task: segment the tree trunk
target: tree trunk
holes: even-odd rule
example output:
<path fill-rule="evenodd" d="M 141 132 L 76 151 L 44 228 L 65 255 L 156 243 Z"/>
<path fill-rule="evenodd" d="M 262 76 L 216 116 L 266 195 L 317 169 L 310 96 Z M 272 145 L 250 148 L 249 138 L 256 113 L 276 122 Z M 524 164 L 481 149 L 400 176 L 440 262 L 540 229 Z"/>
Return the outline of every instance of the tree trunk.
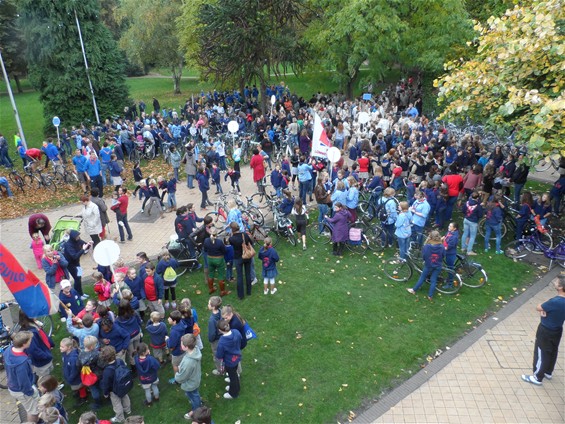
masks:
<path fill-rule="evenodd" d="M 349 77 L 346 84 L 346 97 L 349 101 L 350 100 L 354 98 L 354 88 L 358 81 L 359 77 L 359 69 L 356 69 L 353 73 L 353 75 L 349 74 Z"/>
<path fill-rule="evenodd" d="M 18 75 L 13 75 L 14 80 L 16 84 L 18 94 L 19 93 L 23 93 L 23 89 L 22 88 L 20 79 Z"/>
<path fill-rule="evenodd" d="M 174 88 L 174 94 L 181 94 L 180 85 L 183 69 L 184 60 L 181 57 L 178 64 L 172 66 L 172 73 Z"/>

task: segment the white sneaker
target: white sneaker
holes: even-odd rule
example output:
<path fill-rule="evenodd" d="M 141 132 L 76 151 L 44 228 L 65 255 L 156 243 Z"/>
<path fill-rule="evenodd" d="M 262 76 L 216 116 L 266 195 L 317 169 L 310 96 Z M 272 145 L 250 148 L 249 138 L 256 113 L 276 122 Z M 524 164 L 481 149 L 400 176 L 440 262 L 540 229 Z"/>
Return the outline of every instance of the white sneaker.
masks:
<path fill-rule="evenodd" d="M 167 301 L 164 306 L 165 309 L 169 309 L 170 305 L 171 304 Z"/>
<path fill-rule="evenodd" d="M 222 375 L 221 374 L 217 369 L 213 369 L 215 370 L 212 370 L 212 374 L 216 376 Z"/>
<path fill-rule="evenodd" d="M 271 288 L 271 295 L 273 295 L 277 292 L 277 288 L 273 288 L 272 290 Z"/>
<path fill-rule="evenodd" d="M 233 397 L 228 393 L 226 393 L 222 396 L 226 399 L 233 399 Z"/>
<path fill-rule="evenodd" d="M 231 381 L 229 377 L 226 377 L 224 380 L 225 382 L 230 383 Z"/>
<path fill-rule="evenodd" d="M 226 387 L 225 385 L 225 390 L 229 392 L 230 388 L 230 387 L 228 384 Z"/>
<path fill-rule="evenodd" d="M 177 307 L 176 301 L 175 303 L 174 300 L 171 304 L 172 309 L 176 309 Z"/>
<path fill-rule="evenodd" d="M 270 292 L 269 291 L 268 289 L 264 289 L 264 295 L 266 295 Z"/>
<path fill-rule="evenodd" d="M 64 317 L 63 317 L 60 319 L 62 323 L 64 323 L 68 320 Z"/>
<path fill-rule="evenodd" d="M 113 417 L 109 420 L 113 423 L 121 423 L 121 422 L 117 417 Z"/>
<path fill-rule="evenodd" d="M 251 283 L 253 285 L 257 284 L 258 281 L 256 277 Z"/>
<path fill-rule="evenodd" d="M 86 300 L 90 297 L 88 296 L 90 295 L 84 294 L 81 296 L 81 300 Z"/>
<path fill-rule="evenodd" d="M 192 421 L 192 412 L 188 412 L 190 413 L 186 413 L 184 416 L 184 419 L 191 421 Z"/>
<path fill-rule="evenodd" d="M 546 380 L 551 380 L 553 378 L 552 374 L 550 374 L 544 373 L 544 378 L 548 379 Z"/>

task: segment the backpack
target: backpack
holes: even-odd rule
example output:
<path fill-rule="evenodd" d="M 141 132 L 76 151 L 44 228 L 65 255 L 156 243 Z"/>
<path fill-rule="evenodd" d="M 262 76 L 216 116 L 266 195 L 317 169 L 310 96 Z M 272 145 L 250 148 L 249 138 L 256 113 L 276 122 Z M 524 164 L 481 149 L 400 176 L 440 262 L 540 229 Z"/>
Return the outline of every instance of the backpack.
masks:
<path fill-rule="evenodd" d="M 375 213 L 375 217 L 383 223 L 387 221 L 389 217 L 389 214 L 386 208 L 386 204 L 393 199 L 389 199 L 384 202 L 385 203 L 380 203 L 376 206 Z"/>
<path fill-rule="evenodd" d="M 170 282 L 175 281 L 177 277 L 177 273 L 176 272 L 173 268 L 172 266 L 168 266 L 164 272 L 163 277 L 164 281 Z"/>
<path fill-rule="evenodd" d="M 115 395 L 121 398 L 127 395 L 133 386 L 133 378 L 131 369 L 122 361 L 120 359 L 120 362 L 116 362 L 116 365 L 114 375 L 114 380 L 113 384 L 112 391 Z"/>

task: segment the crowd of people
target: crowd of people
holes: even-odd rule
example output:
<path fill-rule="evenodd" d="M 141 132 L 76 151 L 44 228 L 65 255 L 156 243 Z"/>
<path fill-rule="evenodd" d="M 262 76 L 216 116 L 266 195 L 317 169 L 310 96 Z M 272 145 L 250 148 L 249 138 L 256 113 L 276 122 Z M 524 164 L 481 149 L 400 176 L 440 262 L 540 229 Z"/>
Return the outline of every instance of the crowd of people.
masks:
<path fill-rule="evenodd" d="M 523 189 L 530 168 L 519 151 L 504 155 L 499 148 L 489 153 L 476 136 L 455 139 L 446 130 L 434 127 L 422 113 L 419 82 L 408 79 L 388 88 L 368 101 L 318 93 L 308 101 L 291 94 L 283 84 L 268 89 L 279 99 L 272 112 L 264 117 L 255 106 L 253 89 L 239 98 L 235 93 L 203 93 L 198 103 L 188 103 L 181 113 L 162 114 L 157 101 L 151 114 L 126 111 L 126 117 L 107 121 L 103 128 L 63 130 L 57 158 L 50 154 L 52 141 L 45 148 L 49 161 L 65 161 L 75 147 L 72 162 L 83 186 L 81 217 L 90 241 L 84 241 L 77 230 L 69 230 L 56 251 L 49 243 L 51 224 L 43 213 L 29 217 L 30 246 L 39 267 L 45 271 L 47 284 L 62 300 L 60 315 L 70 335 L 60 343 L 64 379 L 81 404 L 91 397 L 93 411 L 108 397 L 116 414 L 111 422 L 124 422 L 133 409 L 127 393 L 122 394 L 115 384 L 119 368 L 129 365 L 129 372 L 137 375 L 144 391 L 146 407 L 159 400 L 159 371 L 170 357 L 173 377 L 167 383 L 180 385 L 192 405 L 184 418 L 200 423 L 210 422 L 210 410 L 202 406 L 200 395 L 202 350 L 207 348 L 202 339 L 197 314 L 188 298 L 177 300 L 176 289 L 178 263 L 165 248 L 154 264 L 143 251 L 139 253 L 137 267 L 128 267 L 120 260 L 113 268 L 99 266 L 93 275 L 95 300 L 83 292 L 80 259 L 104 239 L 109 212 L 103 197 L 105 187 L 114 187 L 110 210 L 115 212 L 121 243 L 133 238 L 127 219 L 129 196 L 122 180 L 123 162 L 137 141 L 170 145 L 172 172 L 165 178 L 144 178 L 138 163 L 134 165 L 133 178 L 137 185 L 132 197 L 145 198 L 140 212 L 150 214 L 155 205 L 161 217 L 165 211 L 176 211 L 175 230 L 179 240 L 196 259 L 196 249 L 202 249 L 205 280 L 209 290 L 207 338 L 215 366 L 212 374 L 226 378 L 225 400 L 239 397 L 242 352 L 247 342 L 246 322 L 231 305 L 222 306 L 222 298 L 230 294 L 225 282 L 236 282 L 238 299 L 249 297 L 256 282 L 255 255 L 261 260 L 264 295 L 275 295 L 278 254 L 267 238 L 257 254 L 235 202 L 230 203 L 225 236 L 219 236 L 209 217 L 198 217 L 193 204 L 177 207 L 175 195 L 181 167 L 184 163 L 188 190 L 193 189 L 195 179 L 202 194 L 200 210 L 208 210 L 210 183 L 222 194 L 221 175 L 238 191 L 241 174 L 239 145 L 234 145 L 233 166 L 227 166 L 224 142 L 213 135 L 212 126 L 221 129 L 234 117 L 242 130 L 254 133 L 258 144 L 249 163 L 258 192 L 264 192 L 267 178 L 281 199 L 281 212 L 294 217 L 305 250 L 308 211 L 317 205 L 320 232 L 326 222 L 332 223 L 333 254 L 340 255 L 351 236 L 350 225 L 357 220 L 360 191 L 370 190 L 386 248 L 399 246 L 398 260 L 405 260 L 410 240 L 423 247 L 424 271 L 410 293 L 415 293 L 429 276 L 432 281 L 428 294 L 431 301 L 440 264 L 453 265 L 458 248 L 468 255 L 474 255 L 478 221 L 486 215 L 486 231 L 496 234 L 495 253 L 501 253 L 502 195 L 512 195 L 519 208 L 517 239 L 534 214 L 545 220 L 558 213 L 565 185 L 565 171 L 550 191 L 536 198 Z M 24 405 L 32 423 L 56 414 L 61 423 L 66 415 L 53 373 L 52 343 L 37 325 L 23 315 L 20 320 L 25 323 L 5 357 L 10 393 Z M 339 148 L 342 156 L 335 164 L 312 154 L 315 113 L 320 116 L 331 145 Z M 292 153 L 273 165 L 268 159 L 285 136 L 292 147 Z M 42 396 L 34 387 L 36 376 L 48 379 Z M 85 379 L 80 370 L 86 364 L 97 378 Z M 464 217 L 460 225 L 452 215 L 457 207 Z M 366 112 L 370 121 L 360 124 L 359 113 Z M 177 152 L 177 140 L 191 139 Z M 395 199 L 399 190 L 407 193 L 401 202 Z M 80 419 L 86 424 L 97 418 L 91 415 Z M 21 160 L 42 160 L 25 154 Z M 488 235 L 483 250 L 490 249 Z M 425 240 L 424 233 L 430 226 L 432 230 Z M 106 133 L 101 147 L 99 136 Z"/>

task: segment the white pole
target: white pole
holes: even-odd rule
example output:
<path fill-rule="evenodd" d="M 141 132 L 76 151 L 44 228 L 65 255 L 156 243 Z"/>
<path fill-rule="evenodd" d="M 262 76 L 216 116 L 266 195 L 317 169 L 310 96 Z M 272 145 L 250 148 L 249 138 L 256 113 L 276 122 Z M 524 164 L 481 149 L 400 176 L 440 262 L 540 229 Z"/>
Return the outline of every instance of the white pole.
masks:
<path fill-rule="evenodd" d="M 100 120 L 93 88 L 91 80 L 89 73 L 89 69 L 84 45 L 77 13 L 75 8 L 75 18 L 78 30 L 79 37 L 85 66 L 88 81 L 92 97 L 93 104 L 96 118 L 98 124 L 100 124 Z"/>
<path fill-rule="evenodd" d="M 2 48 L 0 46 L 0 64 L 2 68 L 3 75 L 6 85 L 10 99 L 12 107 L 15 117 L 21 140 L 24 147 L 27 151 L 27 144 L 25 138 L 23 129 L 15 101 L 5 66 L 3 60 L 1 52 L 2 52 Z"/>

